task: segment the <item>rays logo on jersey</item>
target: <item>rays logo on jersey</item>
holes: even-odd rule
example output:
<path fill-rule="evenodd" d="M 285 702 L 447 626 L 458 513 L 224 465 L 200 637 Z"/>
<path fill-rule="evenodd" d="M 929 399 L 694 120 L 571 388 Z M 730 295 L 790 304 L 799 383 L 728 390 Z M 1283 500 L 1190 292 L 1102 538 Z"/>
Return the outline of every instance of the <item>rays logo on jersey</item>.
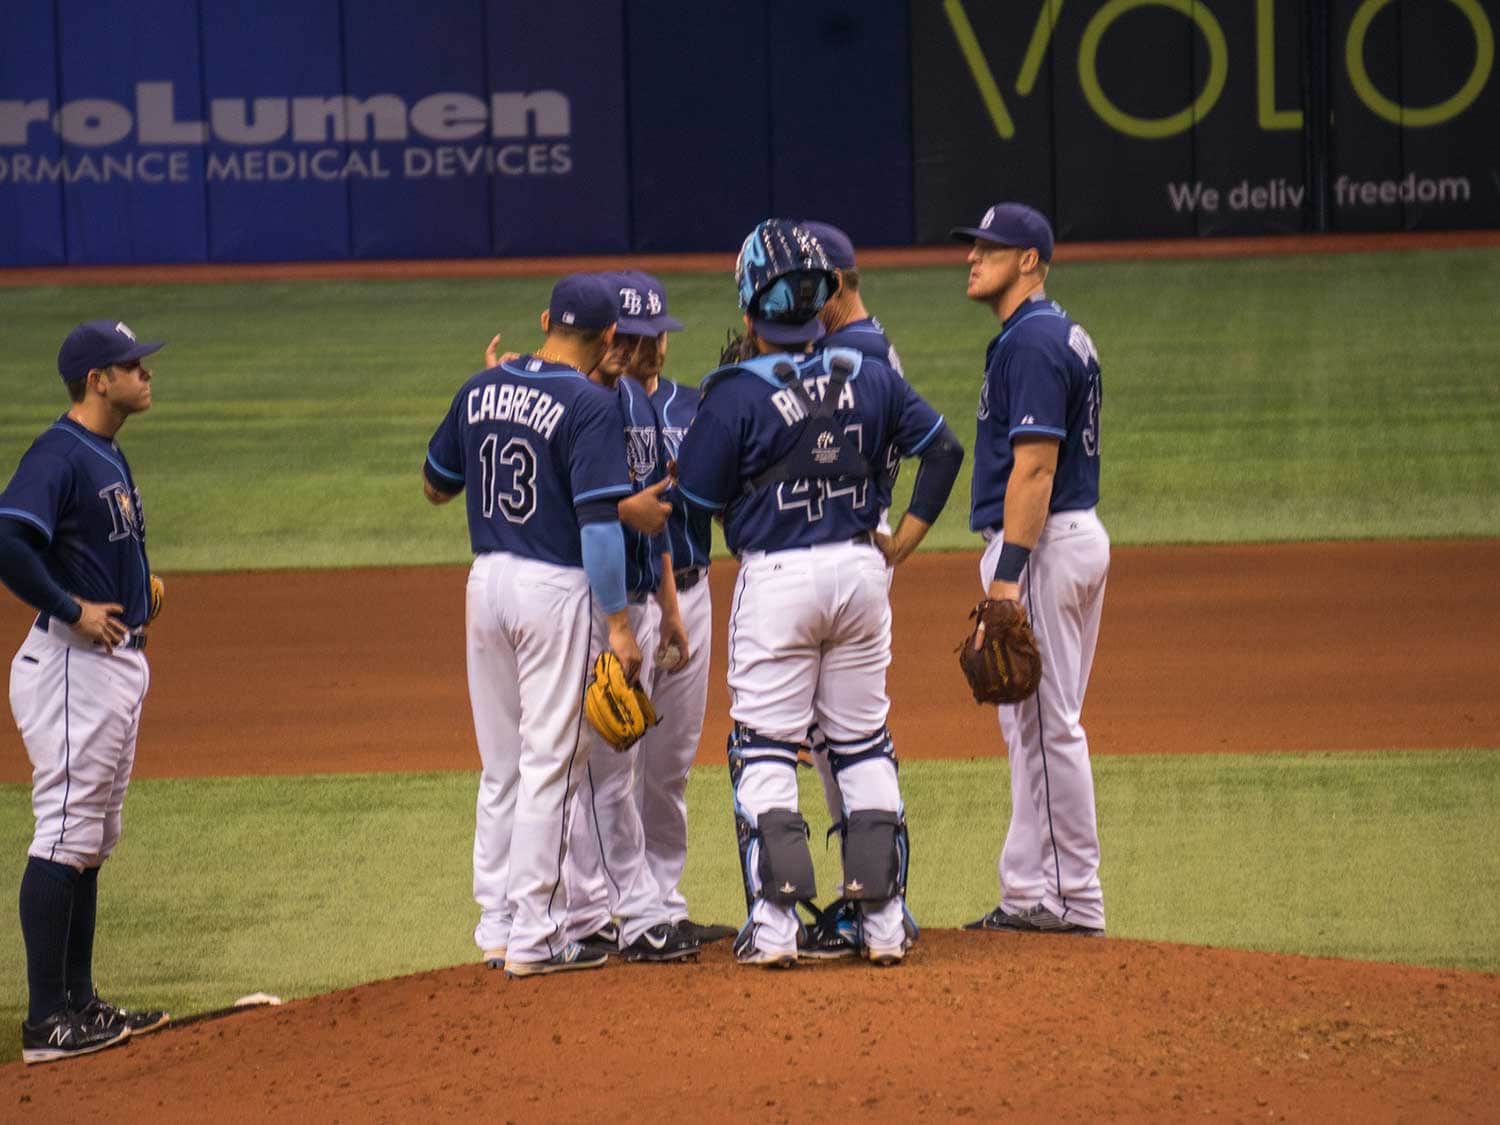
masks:
<path fill-rule="evenodd" d="M 627 463 L 633 479 L 637 481 L 647 480 L 654 473 L 658 460 L 657 439 L 657 430 L 653 427 L 627 427 L 625 431 Z"/>
<path fill-rule="evenodd" d="M 686 427 L 664 427 L 661 430 L 663 443 L 668 457 L 675 459 L 678 455 L 683 438 L 686 432 Z"/>
<path fill-rule="evenodd" d="M 108 506 L 113 527 L 109 537 L 111 542 L 122 540 L 128 537 L 140 541 L 144 539 L 144 517 L 138 494 L 133 498 L 123 484 L 115 484 L 99 492 L 99 496 Z"/>
<path fill-rule="evenodd" d="M 987 375 L 982 380 L 977 413 L 978 421 L 984 421 L 988 419 L 990 413 L 989 398 L 989 385 Z"/>

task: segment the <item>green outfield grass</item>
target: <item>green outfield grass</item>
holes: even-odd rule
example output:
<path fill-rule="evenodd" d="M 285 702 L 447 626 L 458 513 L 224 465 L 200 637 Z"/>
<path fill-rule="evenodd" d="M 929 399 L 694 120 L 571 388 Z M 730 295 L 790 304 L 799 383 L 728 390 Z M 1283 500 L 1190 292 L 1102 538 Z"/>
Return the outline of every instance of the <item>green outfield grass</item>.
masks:
<path fill-rule="evenodd" d="M 1473 250 L 1251 259 L 1059 265 L 1049 288 L 1092 332 L 1104 361 L 1103 512 L 1116 544 L 1500 534 L 1500 325 L 1492 301 L 1500 287 L 1500 250 Z M 33 436 L 65 407 L 53 360 L 62 335 L 80 318 L 122 314 L 143 334 L 171 340 L 157 363 L 156 407 L 122 434 L 147 500 L 153 561 L 162 571 L 453 562 L 468 556 L 461 509 L 431 510 L 422 500 L 417 476 L 428 436 L 495 329 L 520 349 L 534 343 L 550 279 L 0 289 L 7 347 L 0 357 L 0 469 L 7 474 Z M 895 340 L 913 380 L 970 444 L 985 344 L 997 327 L 986 311 L 965 301 L 961 268 L 869 271 L 866 295 Z M 725 330 L 737 316 L 727 275 L 667 275 L 672 307 L 692 330 L 673 337 L 668 375 L 694 383 L 712 365 Z M 968 547 L 967 464 L 952 506 L 928 541 L 938 548 Z"/>
<path fill-rule="evenodd" d="M 1114 936 L 1500 971 L 1500 750 L 1446 752 L 1099 758 L 1095 762 L 1109 928 Z M 102 874 L 96 980 L 117 1002 L 166 1005 L 179 1014 L 216 1007 L 256 990 L 292 997 L 475 959 L 469 863 L 476 777 L 461 773 L 137 782 L 129 798 L 124 842 Z M 922 925 L 949 928 L 984 913 L 997 899 L 994 865 L 1009 807 L 1006 767 L 1001 759 L 905 763 L 901 776 L 914 843 L 909 903 Z M 743 911 L 725 768 L 698 767 L 690 782 L 691 839 L 686 891 L 696 918 L 739 923 Z M 25 994 L 24 960 L 14 905 L 31 824 L 27 789 L 0 786 L 0 890 L 0 1003 L 0 1057 L 15 1059 Z M 825 896 L 837 881 L 836 850 L 819 845 L 827 818 L 816 778 L 803 772 L 803 799 Z"/>

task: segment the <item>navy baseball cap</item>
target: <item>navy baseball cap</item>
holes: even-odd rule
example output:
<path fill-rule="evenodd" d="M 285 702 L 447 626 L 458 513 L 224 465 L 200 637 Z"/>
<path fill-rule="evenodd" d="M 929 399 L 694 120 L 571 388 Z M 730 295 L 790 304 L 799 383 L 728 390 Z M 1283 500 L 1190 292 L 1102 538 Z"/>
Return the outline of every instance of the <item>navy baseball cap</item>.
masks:
<path fill-rule="evenodd" d="M 618 297 L 618 314 L 617 331 L 623 334 L 654 337 L 668 331 L 682 331 L 684 326 L 680 321 L 668 314 L 665 289 L 659 279 L 640 270 L 627 270 L 604 276 L 615 286 Z"/>
<path fill-rule="evenodd" d="M 616 296 L 611 286 L 598 275 L 581 273 L 566 276 L 559 280 L 553 288 L 548 310 L 550 323 L 590 331 L 602 330 L 616 323 L 618 317 Z"/>
<path fill-rule="evenodd" d="M 977 227 L 951 228 L 950 235 L 957 240 L 970 243 L 980 239 L 1006 246 L 1021 248 L 1036 248 L 1042 261 L 1050 262 L 1054 248 L 1054 236 L 1049 222 L 1042 213 L 1024 204 L 1006 202 L 996 204 L 988 209 Z"/>
<path fill-rule="evenodd" d="M 165 346 L 165 341 L 138 341 L 136 335 L 123 321 L 100 319 L 79 324 L 65 337 L 58 354 L 58 369 L 63 381 L 70 382 L 82 378 L 91 370 L 134 361 L 154 353 Z"/>
<path fill-rule="evenodd" d="M 805 221 L 799 224 L 820 242 L 830 265 L 838 269 L 853 269 L 856 265 L 854 248 L 848 234 L 841 229 L 830 224 L 814 221 Z"/>

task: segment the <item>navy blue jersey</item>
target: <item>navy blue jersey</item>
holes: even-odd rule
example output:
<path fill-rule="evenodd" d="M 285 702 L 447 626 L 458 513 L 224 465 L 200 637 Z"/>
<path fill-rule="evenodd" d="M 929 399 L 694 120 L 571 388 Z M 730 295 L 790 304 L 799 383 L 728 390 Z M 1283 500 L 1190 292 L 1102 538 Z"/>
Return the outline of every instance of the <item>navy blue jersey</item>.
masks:
<path fill-rule="evenodd" d="M 822 349 L 842 347 L 855 349 L 870 357 L 884 362 L 898 375 L 905 377 L 899 355 L 887 336 L 878 318 L 872 316 L 847 323 L 837 330 L 826 335 L 817 344 Z"/>
<path fill-rule="evenodd" d="M 790 549 L 850 539 L 876 527 L 881 509 L 873 480 L 797 480 L 746 491 L 747 483 L 778 462 L 795 446 L 804 412 L 795 393 L 782 386 L 772 371 L 777 364 L 794 362 L 809 396 L 817 402 L 827 387 L 833 357 L 843 357 L 855 365 L 834 412 L 835 422 L 850 436 L 872 467 L 883 465 L 892 446 L 904 457 L 919 454 L 941 431 L 944 420 L 884 363 L 847 349 L 803 355 L 769 355 L 715 371 L 705 379 L 699 410 L 683 441 L 679 461 L 679 486 L 690 501 L 710 509 L 725 508 L 725 538 L 732 551 Z"/>
<path fill-rule="evenodd" d="M 705 509 L 685 502 L 676 489 L 670 489 L 663 496 L 673 501 L 673 508 L 668 524 L 674 567 L 678 569 L 707 566 L 710 558 L 712 516 Z M 682 440 L 698 409 L 699 393 L 698 389 L 660 378 L 651 399 L 661 421 L 661 433 L 667 458 L 674 460 L 679 456 Z"/>
<path fill-rule="evenodd" d="M 852 348 L 871 358 L 885 362 L 898 376 L 905 377 L 898 353 L 887 337 L 878 319 L 873 316 L 850 322 L 821 339 L 817 346 L 824 350 L 835 347 Z M 893 447 L 876 482 L 879 498 L 879 507 L 883 510 L 890 507 L 895 484 L 899 474 L 901 456 Z"/>
<path fill-rule="evenodd" d="M 1025 303 L 1007 319 L 987 350 L 985 375 L 980 397 L 971 492 L 971 529 L 978 530 L 1003 526 L 1005 491 L 1014 462 L 1012 443 L 1017 436 L 1032 434 L 1059 439 L 1059 452 L 1049 511 L 1092 509 L 1099 499 L 1099 415 L 1101 400 L 1100 364 L 1092 339 L 1057 303 L 1039 299 Z"/>
<path fill-rule="evenodd" d="M 625 437 L 627 459 L 633 491 L 639 492 L 658 482 L 666 475 L 660 424 L 655 410 L 643 387 L 628 377 L 621 377 L 615 389 Z M 635 595 L 654 593 L 659 585 L 661 574 L 661 555 L 670 550 L 668 535 L 647 536 L 624 525 L 627 593 Z"/>
<path fill-rule="evenodd" d="M 479 373 L 465 382 L 429 443 L 427 461 L 431 476 L 454 491 L 465 490 L 472 551 L 476 553 L 503 552 L 572 567 L 583 565 L 575 504 L 622 497 L 631 493 L 619 410 L 615 396 L 567 365 L 524 356 Z"/>
<path fill-rule="evenodd" d="M 147 623 L 150 594 L 150 569 L 145 547 L 146 525 L 140 495 L 120 447 L 64 416 L 40 435 L 24 455 L 0 499 L 0 516 L 20 521 L 40 532 L 47 540 L 43 558 L 49 574 L 64 590 L 85 601 L 119 604 L 125 608 L 121 619 L 132 629 Z"/>

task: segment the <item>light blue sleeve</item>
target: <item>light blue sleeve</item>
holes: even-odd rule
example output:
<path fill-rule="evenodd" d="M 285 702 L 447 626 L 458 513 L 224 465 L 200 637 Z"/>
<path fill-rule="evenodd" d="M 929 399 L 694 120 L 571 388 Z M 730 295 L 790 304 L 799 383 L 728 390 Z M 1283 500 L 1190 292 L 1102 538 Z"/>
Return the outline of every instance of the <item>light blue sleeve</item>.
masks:
<path fill-rule="evenodd" d="M 626 568 L 623 529 L 618 520 L 584 524 L 580 529 L 582 562 L 595 598 L 605 614 L 613 614 L 627 606 L 626 588 Z"/>

